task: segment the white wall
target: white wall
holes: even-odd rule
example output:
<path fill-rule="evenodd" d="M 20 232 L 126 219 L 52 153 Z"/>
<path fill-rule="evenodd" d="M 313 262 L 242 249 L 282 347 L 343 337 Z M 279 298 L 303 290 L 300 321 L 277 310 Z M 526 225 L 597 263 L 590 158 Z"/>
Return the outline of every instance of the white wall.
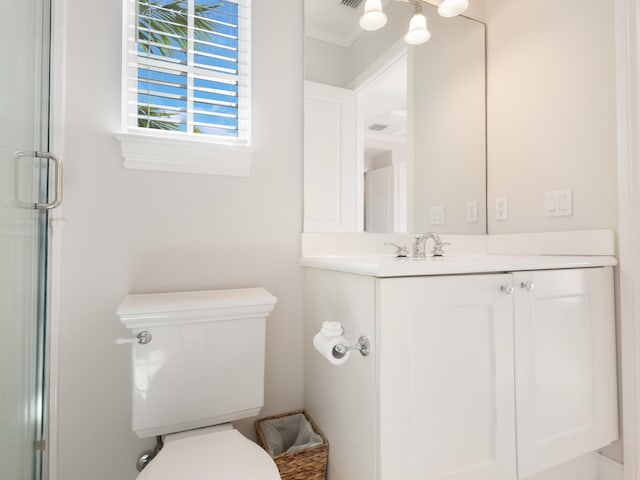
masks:
<path fill-rule="evenodd" d="M 374 135 L 367 135 L 365 139 L 364 158 L 364 170 L 382 168 L 394 164 L 407 163 L 407 147 L 405 143 L 395 141 L 391 141 L 381 136 Z"/>
<path fill-rule="evenodd" d="M 486 195 L 485 76 L 485 27 L 482 23 L 462 18 L 444 18 L 434 14 L 430 20 L 432 37 L 427 44 L 409 50 L 409 118 L 408 123 L 413 139 L 413 159 L 408 172 L 413 188 L 413 231 L 435 231 L 439 233 L 486 234 L 486 218 L 485 199 Z M 445 221 L 443 225 L 431 225 L 431 207 L 445 207 Z M 477 222 L 467 222 L 467 203 L 477 201 Z"/>
<path fill-rule="evenodd" d="M 348 83 L 351 79 L 348 77 L 349 49 L 311 37 L 305 35 L 304 40 L 304 78 L 307 80 L 339 87 L 346 87 Z"/>
<path fill-rule="evenodd" d="M 263 286 L 279 298 L 276 308 L 268 320 L 265 415 L 303 407 L 302 340 L 302 272 L 298 265 L 302 219 L 302 3 L 298 0 L 253 1 L 254 138 L 257 148 L 252 175 L 244 179 L 124 170 L 114 133 L 119 130 L 121 1 L 68 0 L 67 96 L 65 125 L 66 195 L 62 213 L 67 222 L 63 236 L 60 343 L 60 431 L 59 480 L 125 480 L 135 478 L 135 458 L 153 441 L 138 441 L 130 429 L 130 367 L 128 347 L 115 347 L 112 339 L 128 334 L 115 315 L 116 306 L 128 293 Z M 245 423 L 242 431 L 249 432 L 253 424 Z"/>
<path fill-rule="evenodd" d="M 469 6 L 464 15 L 470 18 L 478 20 L 486 23 L 486 4 L 488 0 L 473 0 L 469 2 Z"/>
<path fill-rule="evenodd" d="M 542 2 L 530 0 L 487 0 L 488 36 L 488 181 L 489 233 L 504 233 L 572 230 L 598 228 L 615 228 L 617 224 L 616 129 L 614 17 L 614 2 L 595 0 L 567 0 L 560 2 Z M 573 217 L 544 217 L 544 192 L 566 188 L 573 190 Z M 494 211 L 496 196 L 508 196 L 510 218 L 506 221 L 496 221 Z"/>

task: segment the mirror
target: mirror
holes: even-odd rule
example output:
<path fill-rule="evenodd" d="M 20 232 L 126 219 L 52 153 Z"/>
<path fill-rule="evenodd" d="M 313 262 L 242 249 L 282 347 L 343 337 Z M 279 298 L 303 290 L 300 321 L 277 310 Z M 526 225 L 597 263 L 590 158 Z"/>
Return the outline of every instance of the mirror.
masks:
<path fill-rule="evenodd" d="M 435 232 L 457 234 L 486 234 L 486 171 L 485 24 L 466 17 L 442 18 L 434 6 L 424 2 L 423 8 L 431 35 L 430 40 L 422 45 L 408 46 L 402 41 L 415 7 L 407 2 L 394 0 L 383 3 L 388 22 L 381 30 L 363 32 L 358 23 L 362 10 L 358 0 L 305 0 L 304 232 Z"/>

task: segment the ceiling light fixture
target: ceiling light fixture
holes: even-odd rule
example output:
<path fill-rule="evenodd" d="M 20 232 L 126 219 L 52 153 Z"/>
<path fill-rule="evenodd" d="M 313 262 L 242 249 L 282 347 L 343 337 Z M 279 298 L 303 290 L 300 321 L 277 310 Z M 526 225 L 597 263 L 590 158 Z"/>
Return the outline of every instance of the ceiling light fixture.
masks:
<path fill-rule="evenodd" d="M 468 0 L 443 0 L 443 1 L 438 8 L 438 12 L 441 16 L 446 17 L 453 17 L 458 15 L 462 13 L 467 9 L 469 4 Z"/>
<path fill-rule="evenodd" d="M 381 0 L 367 0 L 364 7 L 364 13 L 360 19 L 359 24 L 364 30 L 371 31 L 377 30 L 383 27 L 387 22 L 387 17 L 382 10 Z"/>
<path fill-rule="evenodd" d="M 431 35 L 427 28 L 427 20 L 422 10 L 422 4 L 427 2 L 427 0 L 396 0 L 413 4 L 416 8 L 414 14 L 410 21 L 408 31 L 404 37 L 406 44 L 416 45 L 424 43 L 430 39 Z M 371 31 L 377 30 L 385 26 L 387 22 L 387 17 L 382 8 L 382 4 L 381 0 L 366 0 L 364 7 L 364 12 L 359 22 L 360 25 L 364 30 Z M 468 8 L 469 0 L 442 0 L 438 8 L 439 14 L 444 17 L 451 17 L 456 16 L 462 13 Z"/>
<path fill-rule="evenodd" d="M 431 35 L 427 28 L 427 20 L 422 11 L 422 7 L 419 5 L 415 5 L 415 12 L 409 23 L 409 31 L 405 34 L 404 39 L 407 44 L 414 45 L 418 45 L 426 42 L 430 39 Z"/>

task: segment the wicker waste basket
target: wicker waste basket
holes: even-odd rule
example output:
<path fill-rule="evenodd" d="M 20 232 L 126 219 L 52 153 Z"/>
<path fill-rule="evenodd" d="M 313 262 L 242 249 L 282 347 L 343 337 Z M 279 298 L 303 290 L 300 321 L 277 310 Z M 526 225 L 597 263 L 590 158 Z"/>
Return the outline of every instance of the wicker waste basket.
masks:
<path fill-rule="evenodd" d="M 312 419 L 308 415 L 305 411 L 299 410 L 265 418 L 255 422 L 256 433 L 258 444 L 272 456 L 278 468 L 282 480 L 325 480 L 328 456 L 328 441 Z M 292 439 L 301 436 L 296 432 L 289 431 L 283 433 L 284 445 L 269 445 L 269 438 L 273 443 L 273 436 L 268 433 L 275 430 L 282 431 L 298 428 L 297 424 L 302 429 L 312 428 L 310 446 L 292 447 L 294 451 L 286 452 L 294 444 Z M 290 437 L 288 443 L 286 437 Z"/>

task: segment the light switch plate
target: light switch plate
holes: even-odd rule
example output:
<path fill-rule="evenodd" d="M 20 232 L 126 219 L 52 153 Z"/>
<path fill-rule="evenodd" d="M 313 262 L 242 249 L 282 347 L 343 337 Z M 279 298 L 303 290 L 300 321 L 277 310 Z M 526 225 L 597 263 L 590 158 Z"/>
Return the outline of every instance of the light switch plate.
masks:
<path fill-rule="evenodd" d="M 568 189 L 557 191 L 557 204 L 558 216 L 572 216 L 572 190 Z"/>
<path fill-rule="evenodd" d="M 545 192 L 545 216 L 547 217 L 572 216 L 572 190 L 568 189 L 552 191 Z"/>
<path fill-rule="evenodd" d="M 549 192 L 545 192 L 545 216 L 549 217 L 556 216 L 557 212 L 557 197 L 555 193 L 551 191 Z"/>

